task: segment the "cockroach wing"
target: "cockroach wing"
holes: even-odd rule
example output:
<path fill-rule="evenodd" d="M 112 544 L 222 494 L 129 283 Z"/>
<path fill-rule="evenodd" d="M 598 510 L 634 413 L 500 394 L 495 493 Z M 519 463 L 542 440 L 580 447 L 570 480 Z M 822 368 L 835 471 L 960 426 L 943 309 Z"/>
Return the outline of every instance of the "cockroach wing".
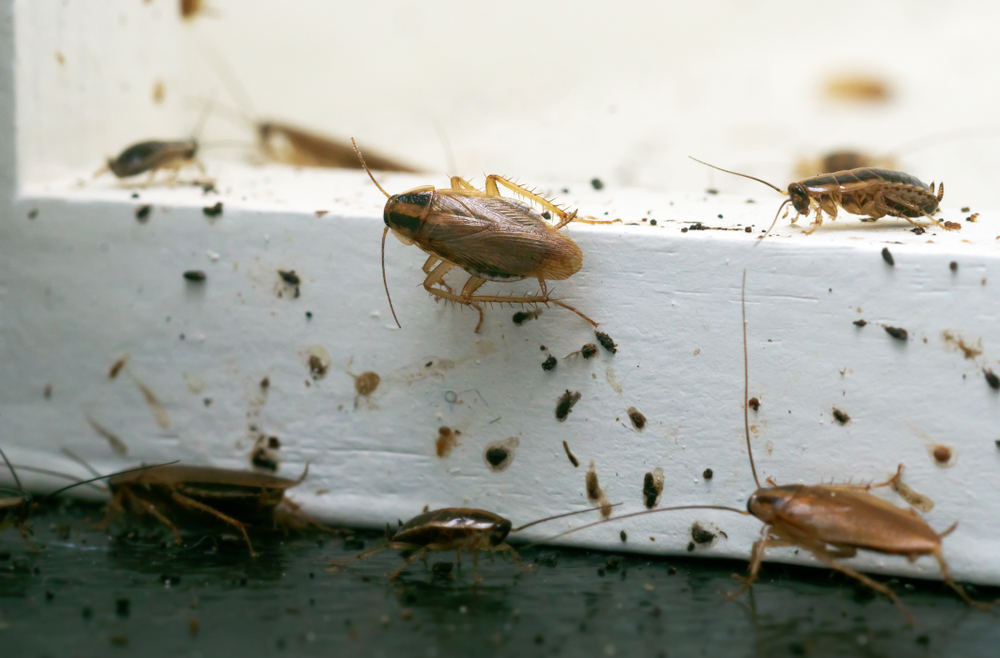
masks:
<path fill-rule="evenodd" d="M 774 524 L 777 531 L 789 526 L 805 538 L 836 546 L 853 547 L 889 554 L 916 555 L 931 553 L 940 546 L 940 537 L 924 520 L 911 510 L 899 508 L 866 492 L 829 486 L 800 486 L 794 494 L 777 507 Z"/>
<path fill-rule="evenodd" d="M 571 239 L 557 231 L 527 204 L 510 198 L 480 195 L 448 194 L 438 190 L 429 212 L 416 235 L 416 242 L 426 251 L 460 267 L 473 275 L 495 281 L 511 281 L 531 277 L 562 281 L 577 272 L 582 265 L 582 252 Z"/>

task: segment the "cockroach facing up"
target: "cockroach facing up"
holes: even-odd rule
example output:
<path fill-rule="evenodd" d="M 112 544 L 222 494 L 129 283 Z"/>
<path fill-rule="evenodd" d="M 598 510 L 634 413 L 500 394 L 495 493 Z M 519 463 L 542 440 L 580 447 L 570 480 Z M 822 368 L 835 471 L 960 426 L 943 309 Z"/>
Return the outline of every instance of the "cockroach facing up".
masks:
<path fill-rule="evenodd" d="M 759 539 L 752 546 L 748 577 L 742 579 L 743 587 L 726 597 L 731 601 L 747 590 L 757 577 L 767 547 L 793 546 L 809 552 L 823 565 L 854 578 L 891 599 L 912 626 L 914 619 L 892 589 L 841 563 L 838 559 L 854 557 L 859 550 L 905 557 L 912 562 L 924 555 L 932 555 L 938 563 L 944 582 L 967 603 L 983 609 L 989 609 L 989 604 L 973 601 L 963 589 L 952 580 L 943 555 L 942 540 L 956 528 L 957 522 L 942 533 L 935 532 L 913 509 L 897 507 L 871 494 L 871 489 L 900 483 L 903 465 L 899 465 L 896 474 L 885 483 L 864 485 L 777 485 L 768 477 L 768 487 L 761 486 L 754 463 L 750 438 L 748 413 L 749 385 L 745 309 L 745 275 L 744 271 L 743 314 L 744 371 L 744 412 L 745 438 L 751 469 L 757 488 L 749 497 L 746 511 L 730 507 L 710 505 L 688 505 L 669 507 L 617 516 L 615 520 L 662 512 L 693 509 L 720 510 L 755 516 L 764 523 Z M 609 521 L 599 521 L 550 538 L 546 541 Z"/>
<path fill-rule="evenodd" d="M 411 553 L 399 568 L 388 577 L 395 580 L 407 565 L 430 552 L 456 550 L 456 560 L 460 563 L 462 550 L 471 551 L 474 567 L 478 564 L 479 551 L 488 550 L 492 557 L 497 551 L 508 553 L 522 569 L 529 570 L 522 562 L 517 552 L 505 540 L 511 534 L 541 523 L 593 511 L 602 511 L 602 506 L 539 519 L 514 529 L 510 520 L 485 510 L 462 508 L 446 508 L 422 513 L 402 524 L 389 539 L 389 543 L 348 559 L 338 560 L 327 558 L 331 565 L 330 571 L 336 571 L 338 567 L 356 560 L 361 560 L 389 548 Z"/>
<path fill-rule="evenodd" d="M 285 491 L 301 483 L 308 475 L 308 465 L 299 478 L 294 480 L 266 474 L 212 467 L 179 465 L 112 477 L 108 482 L 113 498 L 106 523 L 115 512 L 123 510 L 139 515 L 148 513 L 171 529 L 177 544 L 182 542 L 180 530 L 167 516 L 168 511 L 175 515 L 202 513 L 235 527 L 241 532 L 252 557 L 256 555 L 246 529 L 249 525 L 275 520 L 275 511 L 283 504 L 295 511 L 299 508 L 285 498 Z"/>
<path fill-rule="evenodd" d="M 375 179 L 355 143 L 356 155 L 373 182 L 388 199 L 384 208 L 385 227 L 382 240 L 382 261 L 383 279 L 394 318 L 400 327 L 389 296 L 384 264 L 385 238 L 390 231 L 404 244 L 417 246 L 430 256 L 421 268 L 427 276 L 422 284 L 433 296 L 477 309 L 480 317 L 474 331 L 479 332 L 484 318 L 481 304 L 555 304 L 573 312 L 594 326 L 598 324 L 574 308 L 549 296 L 546 280 L 566 280 L 582 268 L 583 255 L 576 243 L 558 230 L 576 219 L 576 211 L 568 213 L 543 197 L 501 176 L 486 176 L 485 192 L 478 190 L 462 178 L 453 175 L 450 189 L 436 189 L 432 186 L 423 186 L 395 195 L 389 195 Z M 537 277 L 541 294 L 520 297 L 473 294 L 488 281 L 511 282 Z M 550 224 L 526 202 L 500 196 L 498 184 L 539 204 L 560 218 L 556 225 Z M 442 279 L 456 265 L 472 275 L 457 295 Z"/>
<path fill-rule="evenodd" d="M 815 218 L 806 234 L 811 234 L 822 224 L 824 211 L 834 221 L 838 216 L 838 207 L 851 214 L 860 215 L 874 220 L 887 216 L 903 218 L 915 226 L 920 226 L 913 218 L 923 216 L 940 228 L 947 228 L 931 215 L 938 210 L 944 191 L 943 183 L 935 190 L 935 184 L 927 185 L 915 177 L 899 171 L 866 167 L 860 167 L 817 176 L 788 184 L 787 198 L 779 207 L 774 220 L 763 237 L 770 233 L 784 207 L 791 202 L 797 214 L 793 222 L 815 210 Z M 720 168 L 691 157 L 696 162 L 724 172 L 760 182 L 783 194 L 781 189 L 761 179 Z"/>
<path fill-rule="evenodd" d="M 0 532 L 12 525 L 18 530 L 22 537 L 32 549 L 38 550 L 30 540 L 31 531 L 27 523 L 31 513 L 40 503 L 70 489 L 102 480 L 121 476 L 138 471 L 146 471 L 167 466 L 168 464 L 146 466 L 75 482 L 48 494 L 39 500 L 35 500 L 31 495 L 23 489 L 16 471 L 1 449 L 0 453 L 10 472 L 17 488 L 15 496 L 8 496 L 0 498 Z M 62 477 L 67 476 L 42 469 L 30 469 L 25 467 L 25 470 L 33 470 L 47 473 Z"/>

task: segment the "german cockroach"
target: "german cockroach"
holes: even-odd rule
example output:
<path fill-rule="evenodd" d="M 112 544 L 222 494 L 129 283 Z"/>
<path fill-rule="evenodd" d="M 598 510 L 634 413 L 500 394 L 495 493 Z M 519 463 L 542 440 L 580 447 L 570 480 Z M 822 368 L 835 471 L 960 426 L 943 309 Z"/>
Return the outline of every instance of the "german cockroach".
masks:
<path fill-rule="evenodd" d="M 0 532 L 13 524 L 27 544 L 32 548 L 37 550 L 30 540 L 31 531 L 27 523 L 29 517 L 34 508 L 43 502 L 73 488 L 106 479 L 118 477 L 138 471 L 146 471 L 167 466 L 175 463 L 139 467 L 75 482 L 48 494 L 37 500 L 23 488 L 14 466 L 10 462 L 1 448 L 0 454 L 13 478 L 16 488 L 14 496 L 7 496 L 0 498 Z M 62 477 L 70 477 L 42 469 L 23 467 L 23 469 L 41 472 Z"/>
<path fill-rule="evenodd" d="M 923 215 L 940 228 L 948 228 L 930 215 L 938 210 L 944 191 L 943 183 L 935 190 L 935 184 L 927 185 L 915 177 L 900 171 L 864 167 L 834 172 L 790 183 L 786 192 L 762 179 L 720 168 L 691 157 L 696 162 L 724 172 L 760 182 L 789 197 L 779 207 L 774 220 L 763 237 L 767 236 L 774 227 L 783 208 L 791 202 L 797 213 L 793 223 L 801 216 L 807 217 L 815 209 L 815 218 L 806 234 L 810 234 L 822 224 L 824 211 L 835 221 L 840 207 L 846 212 L 875 220 L 887 216 L 903 218 L 915 226 L 921 226 L 912 219 Z"/>
<path fill-rule="evenodd" d="M 479 332 L 484 318 L 481 303 L 536 304 L 555 304 L 572 311 L 596 327 L 595 322 L 574 308 L 549 296 L 546 280 L 565 280 L 581 269 L 583 254 L 574 241 L 557 230 L 575 220 L 576 212 L 568 213 L 543 197 L 501 176 L 486 176 L 485 191 L 480 191 L 459 176 L 452 176 L 450 189 L 436 189 L 432 186 L 422 186 L 397 195 L 389 195 L 375 179 L 355 143 L 357 157 L 373 182 L 388 200 L 384 208 L 385 227 L 382 240 L 382 267 L 384 284 L 389 297 L 384 265 L 385 239 L 390 230 L 405 245 L 415 244 L 430 256 L 422 267 L 425 274 L 424 288 L 434 296 L 477 309 L 480 317 L 474 331 Z M 509 282 L 537 277 L 541 294 L 521 297 L 473 294 L 488 281 Z M 528 203 L 515 199 L 501 197 L 498 185 L 537 203 L 560 218 L 556 225 L 548 224 Z M 472 275 L 457 295 L 442 279 L 456 265 Z M 399 322 L 389 298 L 390 307 L 398 326 Z"/>
<path fill-rule="evenodd" d="M 445 508 L 422 513 L 405 522 L 391 535 L 387 544 L 343 560 L 328 559 L 332 571 L 350 562 L 364 559 L 389 548 L 410 553 L 399 568 L 388 577 L 395 580 L 407 565 L 430 552 L 456 551 L 456 560 L 460 563 L 462 550 L 472 552 L 474 569 L 478 563 L 479 551 L 490 551 L 491 557 L 498 551 L 508 553 L 522 569 L 529 570 L 522 562 L 516 550 L 505 542 L 508 535 L 541 523 L 593 511 L 601 511 L 601 506 L 557 515 L 540 519 L 513 529 L 511 521 L 494 513 L 485 510 L 465 508 Z"/>
<path fill-rule="evenodd" d="M 177 465 L 136 473 L 124 474 L 110 478 L 108 482 L 113 498 L 106 523 L 118 511 L 128 511 L 137 515 L 149 514 L 170 528 L 178 545 L 182 542 L 180 531 L 166 513 L 181 514 L 202 513 L 228 524 L 240 531 L 252 556 L 256 555 L 246 529 L 250 525 L 273 519 L 277 508 L 283 503 L 294 511 L 299 508 L 285 498 L 285 491 L 300 484 L 307 477 L 308 465 L 298 479 L 282 478 L 267 474 L 204 466 Z"/>
<path fill-rule="evenodd" d="M 735 599 L 748 589 L 757 577 L 767 547 L 793 546 L 809 552 L 823 565 L 853 578 L 892 599 L 911 625 L 914 619 L 892 589 L 841 563 L 838 559 L 854 557 L 859 550 L 906 557 L 911 562 L 924 555 L 931 555 L 937 560 L 944 582 L 968 604 L 987 609 L 988 604 L 973 601 L 951 577 L 942 551 L 942 540 L 956 528 L 957 522 L 942 533 L 935 532 L 913 509 L 900 508 L 870 494 L 872 489 L 901 483 L 902 463 L 892 478 L 880 484 L 856 485 L 777 485 L 768 477 L 768 487 L 761 486 L 754 463 L 749 429 L 748 404 L 744 404 L 744 420 L 745 438 L 751 469 L 757 488 L 749 497 L 746 510 L 717 505 L 683 505 L 617 516 L 616 521 L 642 515 L 670 511 L 699 509 L 728 511 L 756 517 L 764 523 L 759 539 L 752 546 L 748 577 L 742 579 L 743 587 L 726 597 L 730 600 Z M 744 400 L 748 400 L 749 385 L 745 309 L 745 275 L 744 271 L 743 314 L 744 372 Z M 580 529 L 608 522 L 599 521 L 545 540 L 549 541 Z"/>

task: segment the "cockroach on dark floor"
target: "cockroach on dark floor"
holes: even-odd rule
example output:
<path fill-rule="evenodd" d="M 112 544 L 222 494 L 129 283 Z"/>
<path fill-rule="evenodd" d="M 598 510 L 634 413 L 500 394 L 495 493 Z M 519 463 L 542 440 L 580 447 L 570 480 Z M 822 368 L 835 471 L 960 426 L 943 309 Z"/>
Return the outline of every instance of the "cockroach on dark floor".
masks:
<path fill-rule="evenodd" d="M 983 609 L 989 609 L 989 604 L 974 601 L 951 577 L 942 551 L 942 540 L 956 528 L 957 522 L 942 533 L 935 532 L 913 509 L 900 508 L 872 495 L 871 489 L 900 483 L 903 465 L 899 465 L 896 474 L 885 483 L 864 485 L 777 485 L 768 477 L 768 487 L 761 486 L 754 463 L 750 438 L 747 404 L 744 404 L 745 439 L 752 473 L 758 489 L 749 496 L 746 511 L 731 507 L 710 505 L 683 505 L 617 516 L 616 521 L 646 514 L 690 509 L 720 510 L 755 516 L 764 523 L 759 539 L 752 546 L 748 577 L 742 578 L 743 586 L 737 591 L 726 596 L 730 601 L 738 597 L 756 580 L 767 547 L 793 546 L 811 553 L 820 563 L 855 579 L 890 598 L 912 626 L 914 619 L 892 589 L 841 563 L 838 559 L 854 557 L 859 550 L 906 557 L 911 562 L 924 555 L 931 555 L 937 560 L 944 581 L 967 603 Z M 743 291 L 744 401 L 749 397 L 749 386 L 745 307 L 745 271 Z M 546 542 L 584 528 L 609 522 L 598 521 L 550 538 Z"/>
<path fill-rule="evenodd" d="M 176 516 L 194 513 L 202 513 L 232 526 L 240 531 L 252 556 L 257 556 L 246 529 L 250 525 L 276 521 L 275 514 L 282 503 L 296 513 L 299 507 L 285 498 L 285 491 L 301 483 L 308 475 L 308 464 L 299 479 L 288 479 L 267 474 L 204 466 L 175 465 L 137 473 L 129 473 L 110 478 L 108 482 L 113 498 L 105 524 L 118 511 L 127 511 L 136 515 L 149 514 L 172 530 L 177 545 L 182 543 L 181 533 L 176 524 L 167 516 L 168 512 Z M 286 519 L 290 521 L 303 520 L 293 514 Z"/>
<path fill-rule="evenodd" d="M 846 212 L 875 220 L 887 216 L 903 218 L 915 226 L 921 226 L 912 218 L 924 216 L 940 228 L 947 228 L 931 215 L 938 210 L 944 191 L 943 183 L 935 190 L 935 184 L 927 185 L 915 177 L 900 171 L 864 167 L 834 172 L 790 183 L 786 192 L 762 179 L 720 168 L 691 157 L 694 161 L 720 171 L 757 181 L 789 197 L 779 207 L 774 220 L 763 237 L 767 236 L 774 227 L 783 208 L 790 202 L 797 213 L 793 223 L 801 216 L 807 217 L 815 209 L 815 218 L 806 234 L 811 234 L 822 224 L 824 211 L 835 221 L 840 207 Z"/>
<path fill-rule="evenodd" d="M 403 523 L 389 539 L 389 543 L 344 560 L 334 560 L 328 557 L 332 571 L 345 564 L 364 559 L 389 548 L 410 553 L 399 568 L 388 577 L 395 580 L 407 565 L 430 552 L 456 551 L 456 561 L 461 562 L 461 552 L 465 550 L 472 553 L 474 569 L 478 562 L 479 551 L 489 551 L 492 559 L 496 551 L 508 553 L 522 569 L 529 570 L 522 562 L 517 552 L 505 541 L 509 534 L 515 533 L 540 523 L 594 511 L 602 511 L 602 506 L 543 518 L 513 529 L 511 521 L 494 513 L 479 509 L 459 508 L 446 508 L 424 512 Z"/>
<path fill-rule="evenodd" d="M 390 230 L 403 244 L 414 244 L 429 255 L 422 269 L 426 276 L 422 286 L 434 296 L 476 309 L 480 315 L 475 331 L 479 333 L 484 317 L 481 303 L 534 305 L 552 303 L 572 311 L 595 327 L 597 323 L 573 307 L 549 296 L 546 280 L 565 280 L 580 270 L 583 260 L 582 252 L 573 240 L 558 231 L 576 218 L 576 211 L 569 213 L 543 197 L 499 175 L 486 176 L 485 191 L 480 191 L 459 176 L 452 176 L 450 189 L 436 189 L 432 186 L 422 186 L 397 195 L 389 195 L 375 179 L 355 143 L 356 155 L 372 181 L 388 199 L 384 208 L 385 227 L 382 240 L 382 261 L 383 279 L 393 316 L 400 327 L 389 296 L 384 264 L 385 240 Z M 511 282 L 537 277 L 541 294 L 521 297 L 473 294 L 488 281 Z M 526 202 L 500 196 L 498 185 L 537 203 L 560 218 L 556 225 L 549 224 Z M 456 265 L 471 275 L 457 295 L 442 279 Z"/>
<path fill-rule="evenodd" d="M 40 503 L 71 489 L 102 480 L 125 475 L 138 471 L 146 471 L 167 466 L 175 463 L 146 466 L 131 469 L 75 482 L 50 493 L 37 500 L 23 488 L 14 466 L 10 462 L 1 448 L 0 455 L 3 459 L 13 478 L 17 490 L 7 490 L 17 493 L 13 496 L 7 496 L 0 498 L 0 532 L 12 525 L 17 529 L 27 544 L 32 548 L 38 550 L 30 540 L 31 531 L 27 523 L 31 513 Z M 23 470 L 33 470 L 63 477 L 67 476 L 42 469 L 31 469 L 23 466 Z"/>

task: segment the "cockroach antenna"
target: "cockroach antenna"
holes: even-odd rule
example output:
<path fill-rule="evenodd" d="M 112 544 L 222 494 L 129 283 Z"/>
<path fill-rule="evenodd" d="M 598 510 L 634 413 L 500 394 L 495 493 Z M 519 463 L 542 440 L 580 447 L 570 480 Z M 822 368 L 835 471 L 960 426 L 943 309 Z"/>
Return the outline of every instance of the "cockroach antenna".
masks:
<path fill-rule="evenodd" d="M 25 493 L 18 476 L 13 466 L 6 456 L 2 449 L 0 449 L 0 455 L 3 459 L 11 473 L 14 479 L 16 485 L 19 492 L 23 494 Z"/>
<path fill-rule="evenodd" d="M 381 254 L 383 281 L 385 289 L 392 313 L 398 327 L 402 328 L 395 313 L 388 287 L 385 268 L 385 243 L 389 227 L 387 224 L 383 232 L 381 248 Z M 365 162 L 363 157 L 352 136 L 351 140 L 353 147 L 359 159 L 362 166 L 372 181 L 376 186 L 387 198 L 391 197 L 376 180 Z"/>
<path fill-rule="evenodd" d="M 518 532 L 532 526 L 553 520 L 594 511 L 601 511 L 612 508 L 621 506 L 624 503 L 617 503 L 604 506 L 599 506 L 577 511 L 560 514 L 536 520 L 511 530 L 511 533 Z"/>
<path fill-rule="evenodd" d="M 42 500 L 51 498 L 63 492 L 73 488 L 94 482 L 129 473 L 163 467 L 177 464 L 181 460 L 174 460 L 176 461 L 132 468 L 120 471 L 110 474 L 79 481 L 75 483 L 61 488 L 46 495 Z"/>
<path fill-rule="evenodd" d="M 787 192 L 770 183 L 759 178 L 728 170 L 722 168 L 697 159 L 690 155 L 689 158 L 699 163 L 722 172 L 734 175 L 756 181 L 766 185 L 770 187 L 781 194 L 786 195 Z M 780 205 L 772 223 L 761 239 L 762 240 L 767 237 L 775 225 L 782 209 L 792 200 L 788 198 Z M 757 246 L 759 241 L 753 246 Z"/>

